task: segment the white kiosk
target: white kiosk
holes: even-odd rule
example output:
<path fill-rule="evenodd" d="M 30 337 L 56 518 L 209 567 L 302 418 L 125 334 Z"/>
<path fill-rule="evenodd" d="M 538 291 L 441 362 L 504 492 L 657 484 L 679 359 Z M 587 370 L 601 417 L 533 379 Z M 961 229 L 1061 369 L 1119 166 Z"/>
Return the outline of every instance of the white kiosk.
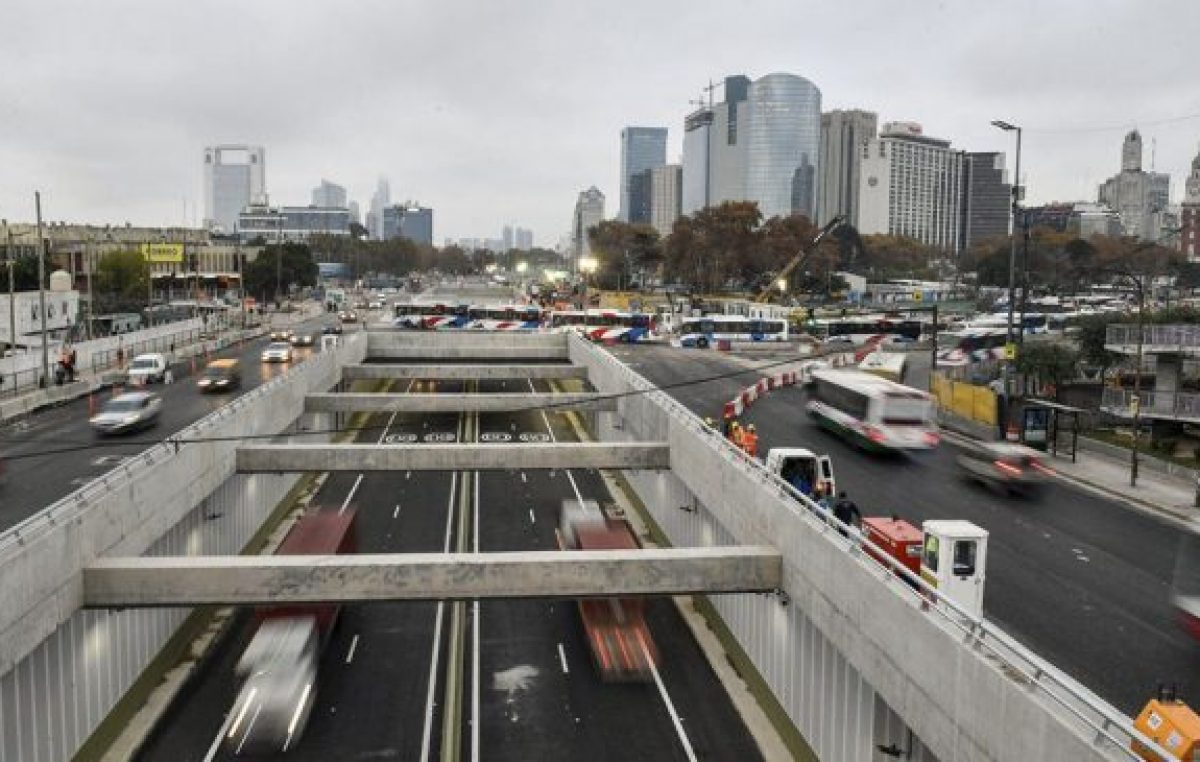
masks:
<path fill-rule="evenodd" d="M 924 538 L 921 568 L 922 578 L 967 612 L 981 619 L 986 564 L 988 532 L 970 522 L 962 520 L 928 520 L 922 524 Z"/>
<path fill-rule="evenodd" d="M 338 335 L 322 334 L 321 339 L 321 347 L 322 351 L 325 351 L 336 348 L 340 343 L 340 338 Z"/>

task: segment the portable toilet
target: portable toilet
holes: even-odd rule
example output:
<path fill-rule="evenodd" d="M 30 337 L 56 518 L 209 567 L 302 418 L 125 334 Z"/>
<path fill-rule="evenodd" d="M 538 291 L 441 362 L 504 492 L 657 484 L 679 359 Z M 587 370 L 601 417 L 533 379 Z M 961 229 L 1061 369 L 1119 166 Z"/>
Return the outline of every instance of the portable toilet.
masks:
<path fill-rule="evenodd" d="M 962 520 L 928 520 L 922 526 L 924 539 L 921 563 L 921 577 L 962 609 L 976 617 L 982 617 L 982 613 L 988 532 L 970 522 Z"/>

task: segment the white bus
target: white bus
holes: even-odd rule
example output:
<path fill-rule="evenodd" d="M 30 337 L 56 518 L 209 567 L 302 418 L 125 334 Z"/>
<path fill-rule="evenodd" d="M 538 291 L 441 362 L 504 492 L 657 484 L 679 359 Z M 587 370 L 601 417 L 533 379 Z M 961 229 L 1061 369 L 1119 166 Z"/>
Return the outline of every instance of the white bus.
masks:
<path fill-rule="evenodd" d="M 555 311 L 550 314 L 548 322 L 551 332 L 576 332 L 594 341 L 618 341 L 624 343 L 642 342 L 657 338 L 656 316 L 648 313 L 630 312 L 600 309 Z"/>
<path fill-rule="evenodd" d="M 812 372 L 814 387 L 805 409 L 821 426 L 865 449 L 878 451 L 925 450 L 935 448 L 940 441 L 936 421 L 934 400 L 929 394 L 859 370 L 835 369 L 819 369 Z"/>
<path fill-rule="evenodd" d="M 764 342 L 783 342 L 788 340 L 789 333 L 787 320 L 781 319 L 768 319 L 751 318 L 734 315 L 722 315 L 712 314 L 699 317 L 683 318 L 679 328 L 679 342 L 681 346 L 704 348 L 721 341 Z"/>
<path fill-rule="evenodd" d="M 398 328 L 420 330 L 530 331 L 536 331 L 542 327 L 543 311 L 536 305 L 488 305 L 452 304 L 441 302 L 424 303 L 396 303 L 393 308 L 393 325 Z"/>

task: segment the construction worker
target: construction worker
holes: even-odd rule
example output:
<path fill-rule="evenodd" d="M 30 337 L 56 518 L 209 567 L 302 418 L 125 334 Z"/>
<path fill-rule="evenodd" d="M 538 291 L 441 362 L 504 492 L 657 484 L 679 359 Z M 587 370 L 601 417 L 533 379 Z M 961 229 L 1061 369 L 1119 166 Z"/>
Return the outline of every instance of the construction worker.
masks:
<path fill-rule="evenodd" d="M 758 454 L 758 437 L 755 425 L 751 423 L 747 427 L 743 435 L 742 442 L 742 449 L 750 458 L 757 458 Z"/>
<path fill-rule="evenodd" d="M 730 430 L 729 439 L 734 445 L 740 449 L 743 449 L 744 437 L 744 432 L 737 421 L 735 420 L 730 423 Z"/>
<path fill-rule="evenodd" d="M 716 429 L 716 424 L 715 420 L 711 417 L 706 417 L 704 420 L 705 426 L 709 429 L 715 431 Z"/>
<path fill-rule="evenodd" d="M 727 439 L 731 439 L 732 422 L 734 422 L 734 418 L 732 412 L 726 412 L 723 417 L 721 425 L 721 434 Z"/>

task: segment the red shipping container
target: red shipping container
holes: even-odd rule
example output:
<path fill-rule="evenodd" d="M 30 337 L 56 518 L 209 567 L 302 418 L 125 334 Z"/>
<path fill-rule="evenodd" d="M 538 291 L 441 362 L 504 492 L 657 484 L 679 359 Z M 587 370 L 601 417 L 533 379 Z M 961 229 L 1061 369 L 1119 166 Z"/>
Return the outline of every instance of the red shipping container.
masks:
<path fill-rule="evenodd" d="M 868 517 L 861 520 L 862 531 L 866 539 L 878 547 L 900 564 L 919 577 L 923 537 L 921 530 L 903 519 L 880 517 Z M 873 549 L 866 548 L 869 555 L 881 563 L 887 564 Z"/>

